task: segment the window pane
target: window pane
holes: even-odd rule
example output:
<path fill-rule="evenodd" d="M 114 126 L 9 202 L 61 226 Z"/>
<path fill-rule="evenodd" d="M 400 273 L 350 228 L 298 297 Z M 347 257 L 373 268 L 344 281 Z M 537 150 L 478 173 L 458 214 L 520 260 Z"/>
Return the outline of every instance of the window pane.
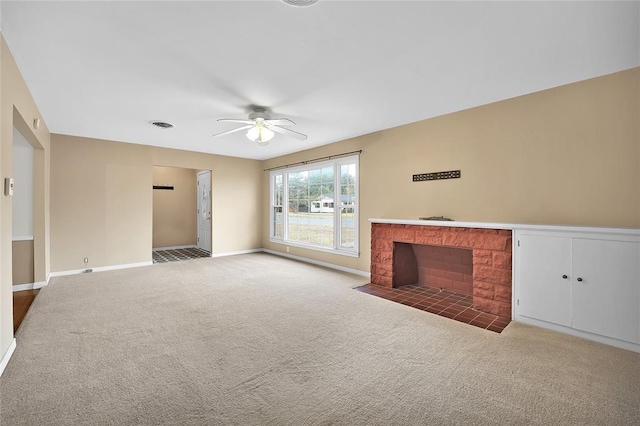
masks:
<path fill-rule="evenodd" d="M 353 209 L 343 209 L 340 216 L 341 227 L 340 232 L 341 237 L 340 246 L 346 248 L 351 248 L 355 247 L 355 219 Z"/>
<path fill-rule="evenodd" d="M 302 172 L 288 173 L 289 195 L 288 230 L 289 240 L 299 242 L 330 247 L 334 247 L 333 236 L 333 207 L 329 207 L 333 202 L 333 194 L 327 194 L 328 180 L 333 180 L 333 167 L 319 168 Z"/>
<path fill-rule="evenodd" d="M 273 221 L 274 219 L 273 228 L 273 236 L 279 238 L 284 238 L 283 231 L 283 214 L 281 206 L 273 206 Z"/>
<path fill-rule="evenodd" d="M 340 199 L 340 246 L 344 248 L 355 248 L 355 203 L 356 199 L 355 186 L 355 164 L 346 164 L 340 166 L 340 180 L 341 184 Z"/>
<path fill-rule="evenodd" d="M 314 170 L 309 170 L 309 183 L 312 184 L 316 184 L 320 182 L 321 182 L 321 169 L 312 169 Z"/>
<path fill-rule="evenodd" d="M 341 185 L 354 185 L 355 183 L 355 164 L 346 164 L 341 166 Z"/>
<path fill-rule="evenodd" d="M 315 201 L 319 200 L 322 196 L 322 188 L 320 184 L 316 184 L 310 184 L 309 187 L 309 197 L 310 199 Z"/>
<path fill-rule="evenodd" d="M 334 167 L 328 166 L 330 167 L 325 167 L 321 170 L 322 180 L 324 182 L 333 182 L 334 178 Z"/>
<path fill-rule="evenodd" d="M 283 209 L 282 209 L 284 194 L 283 174 L 278 174 L 274 175 L 273 184 L 273 196 L 272 200 L 273 214 L 273 228 L 272 226 L 273 233 L 272 237 L 280 238 L 284 238 L 283 230 L 284 232 L 283 223 Z"/>
<path fill-rule="evenodd" d="M 288 173 L 289 199 L 289 200 L 298 199 L 304 199 L 308 198 L 308 172 Z"/>

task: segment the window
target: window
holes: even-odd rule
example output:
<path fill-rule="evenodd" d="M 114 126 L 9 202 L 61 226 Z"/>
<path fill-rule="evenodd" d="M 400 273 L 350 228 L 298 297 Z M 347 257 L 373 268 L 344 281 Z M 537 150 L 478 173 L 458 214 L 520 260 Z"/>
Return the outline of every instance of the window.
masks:
<path fill-rule="evenodd" d="M 270 241 L 351 255 L 358 255 L 357 186 L 358 156 L 351 156 L 330 161 L 322 162 L 291 168 L 276 170 L 270 172 L 271 202 L 271 222 Z"/>

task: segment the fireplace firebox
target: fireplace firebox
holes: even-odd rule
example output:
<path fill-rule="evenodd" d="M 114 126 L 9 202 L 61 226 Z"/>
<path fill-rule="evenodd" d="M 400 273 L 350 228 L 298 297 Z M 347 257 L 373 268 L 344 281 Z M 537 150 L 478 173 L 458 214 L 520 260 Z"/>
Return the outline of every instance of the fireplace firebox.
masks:
<path fill-rule="evenodd" d="M 437 288 L 471 296 L 473 295 L 473 276 L 472 249 L 452 248 L 440 246 L 394 242 L 393 259 L 393 275 L 392 286 L 396 288 L 406 285 L 419 284 L 425 286 Z"/>
<path fill-rule="evenodd" d="M 419 284 L 424 286 L 440 288 L 473 296 L 473 309 L 506 318 L 511 318 L 512 271 L 512 230 L 490 229 L 380 223 L 372 223 L 371 258 L 371 283 L 388 288 Z"/>

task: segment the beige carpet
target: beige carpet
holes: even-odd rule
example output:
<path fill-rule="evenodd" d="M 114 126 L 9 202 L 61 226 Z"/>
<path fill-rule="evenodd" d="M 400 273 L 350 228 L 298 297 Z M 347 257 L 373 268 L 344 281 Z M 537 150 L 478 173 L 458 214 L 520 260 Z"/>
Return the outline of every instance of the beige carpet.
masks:
<path fill-rule="evenodd" d="M 518 424 L 633 425 L 640 423 L 640 354 L 514 323 L 499 335 L 352 290 L 366 279 L 265 254 L 251 255 L 187 261 L 133 269 L 54 278 L 40 293 L 17 335 L 18 347 L 0 381 L 1 425 L 413 425 L 497 425 Z"/>

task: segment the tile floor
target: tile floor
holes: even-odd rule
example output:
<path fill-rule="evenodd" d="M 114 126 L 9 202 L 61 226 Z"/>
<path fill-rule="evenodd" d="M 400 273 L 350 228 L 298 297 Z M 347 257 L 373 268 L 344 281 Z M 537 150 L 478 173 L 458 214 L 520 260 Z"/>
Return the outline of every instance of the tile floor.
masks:
<path fill-rule="evenodd" d="M 201 258 L 211 257 L 211 253 L 202 249 L 193 247 L 195 248 L 172 249 L 168 250 L 163 250 L 153 251 L 153 263 L 162 263 L 186 260 Z"/>
<path fill-rule="evenodd" d="M 420 285 L 408 285 L 391 289 L 372 284 L 369 284 L 356 288 L 356 290 L 402 304 L 478 327 L 499 333 L 510 323 L 509 319 L 478 311 L 472 308 L 472 296 Z"/>

